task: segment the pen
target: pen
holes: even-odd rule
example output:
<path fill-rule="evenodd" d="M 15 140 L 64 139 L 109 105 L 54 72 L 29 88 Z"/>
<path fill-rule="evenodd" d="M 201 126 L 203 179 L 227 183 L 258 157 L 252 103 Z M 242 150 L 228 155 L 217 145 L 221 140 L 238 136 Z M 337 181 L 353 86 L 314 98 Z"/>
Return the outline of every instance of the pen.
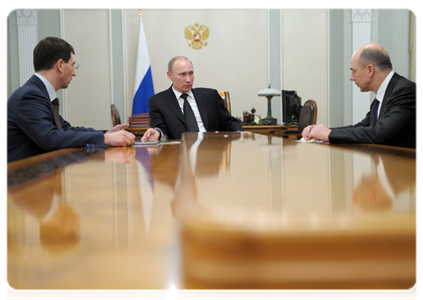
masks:
<path fill-rule="evenodd" d="M 160 144 L 179 144 L 182 142 L 178 141 L 161 141 Z"/>

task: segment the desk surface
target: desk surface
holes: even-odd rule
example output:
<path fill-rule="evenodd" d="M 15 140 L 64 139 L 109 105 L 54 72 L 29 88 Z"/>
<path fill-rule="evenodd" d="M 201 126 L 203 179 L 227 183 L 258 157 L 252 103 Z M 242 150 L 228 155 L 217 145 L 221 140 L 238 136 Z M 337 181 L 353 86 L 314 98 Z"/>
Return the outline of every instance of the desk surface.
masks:
<path fill-rule="evenodd" d="M 296 125 L 286 125 L 288 126 L 282 125 L 244 125 L 243 127 L 244 131 L 247 131 L 255 133 L 265 134 L 269 134 L 269 131 L 274 130 L 280 130 L 285 129 L 288 127 L 296 128 L 298 126 Z M 124 129 L 132 133 L 137 136 L 142 136 L 149 127 L 131 127 Z"/>
<path fill-rule="evenodd" d="M 366 148 L 351 149 L 332 145 L 307 143 L 245 132 L 229 133 L 184 134 L 182 143 L 175 145 L 164 144 L 156 148 L 109 148 L 105 150 L 67 149 L 8 164 L 8 282 L 14 289 L 142 289 L 191 288 L 411 288 L 415 282 L 415 152 L 403 150 L 382 153 Z"/>

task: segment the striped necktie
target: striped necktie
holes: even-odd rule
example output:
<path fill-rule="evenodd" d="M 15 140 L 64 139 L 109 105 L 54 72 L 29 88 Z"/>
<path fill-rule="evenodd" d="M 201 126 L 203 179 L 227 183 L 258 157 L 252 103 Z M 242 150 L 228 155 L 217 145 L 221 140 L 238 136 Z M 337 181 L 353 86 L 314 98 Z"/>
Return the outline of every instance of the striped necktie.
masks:
<path fill-rule="evenodd" d="M 184 99 L 183 110 L 184 108 L 184 116 L 188 132 L 198 132 L 199 130 L 199 128 L 193 111 L 188 101 L 187 102 L 187 97 L 188 95 L 184 93 L 180 96 Z"/>

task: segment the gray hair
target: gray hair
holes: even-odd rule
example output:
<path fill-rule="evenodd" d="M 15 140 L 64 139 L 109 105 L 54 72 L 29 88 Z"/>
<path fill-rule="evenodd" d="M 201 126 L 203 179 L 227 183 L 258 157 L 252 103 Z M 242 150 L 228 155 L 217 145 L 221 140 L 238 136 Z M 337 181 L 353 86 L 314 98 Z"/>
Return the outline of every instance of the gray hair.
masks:
<path fill-rule="evenodd" d="M 382 71 L 391 70 L 392 68 L 392 64 L 388 53 L 384 51 L 382 51 L 378 49 L 373 49 L 369 47 L 362 50 L 362 51 L 359 58 L 359 62 L 363 65 L 372 64 L 379 68 Z"/>

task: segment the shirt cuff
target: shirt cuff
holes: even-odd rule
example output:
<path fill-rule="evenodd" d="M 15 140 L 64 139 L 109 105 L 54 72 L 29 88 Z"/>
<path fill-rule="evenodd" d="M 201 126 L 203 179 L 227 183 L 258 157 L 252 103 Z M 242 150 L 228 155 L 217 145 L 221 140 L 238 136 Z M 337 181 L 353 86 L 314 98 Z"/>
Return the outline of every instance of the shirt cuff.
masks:
<path fill-rule="evenodd" d="M 160 128 L 157 127 L 153 129 L 157 130 L 160 134 L 159 140 L 164 141 L 168 140 L 167 139 L 166 135 L 164 135 Z"/>

